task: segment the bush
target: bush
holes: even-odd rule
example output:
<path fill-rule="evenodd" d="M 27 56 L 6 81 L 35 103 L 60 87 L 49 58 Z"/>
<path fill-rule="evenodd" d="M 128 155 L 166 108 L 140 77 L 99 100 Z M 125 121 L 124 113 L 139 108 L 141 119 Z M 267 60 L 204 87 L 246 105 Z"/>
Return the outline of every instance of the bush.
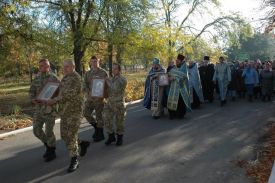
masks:
<path fill-rule="evenodd" d="M 140 79 L 131 79 L 130 81 L 129 79 L 126 89 L 126 102 L 134 101 L 135 100 L 142 99 L 144 96 L 144 80 Z"/>
<path fill-rule="evenodd" d="M 22 108 L 20 106 L 16 105 L 15 104 L 12 108 L 12 113 L 13 115 L 17 115 L 22 114 Z"/>

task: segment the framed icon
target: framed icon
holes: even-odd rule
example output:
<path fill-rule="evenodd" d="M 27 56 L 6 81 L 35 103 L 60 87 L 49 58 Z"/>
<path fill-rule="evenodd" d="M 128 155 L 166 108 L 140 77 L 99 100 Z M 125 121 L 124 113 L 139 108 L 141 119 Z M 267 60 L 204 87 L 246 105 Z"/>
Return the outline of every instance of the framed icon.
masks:
<path fill-rule="evenodd" d="M 91 90 L 91 92 L 90 93 L 92 97 L 96 97 L 103 98 L 105 97 L 105 94 L 106 90 L 105 92 L 106 86 L 105 79 L 103 78 L 96 78 L 92 79 L 90 88 Z"/>
<path fill-rule="evenodd" d="M 159 74 L 158 76 L 159 86 L 165 86 L 169 85 L 169 79 L 167 74 Z"/>
<path fill-rule="evenodd" d="M 58 82 L 47 82 L 45 86 L 43 88 L 39 94 L 36 99 L 39 101 L 45 102 L 51 99 L 55 96 L 57 95 L 59 86 L 60 83 Z"/>

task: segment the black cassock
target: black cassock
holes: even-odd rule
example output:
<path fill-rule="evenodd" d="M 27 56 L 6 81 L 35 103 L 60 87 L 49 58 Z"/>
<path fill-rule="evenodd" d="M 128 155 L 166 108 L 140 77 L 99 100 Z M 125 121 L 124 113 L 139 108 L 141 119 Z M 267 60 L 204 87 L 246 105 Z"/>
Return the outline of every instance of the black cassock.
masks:
<path fill-rule="evenodd" d="M 215 71 L 214 69 L 214 65 L 212 64 L 208 64 L 200 67 L 199 70 L 201 82 L 203 92 L 204 100 L 208 100 L 209 102 L 213 102 L 214 96 L 214 89 L 213 76 Z"/>

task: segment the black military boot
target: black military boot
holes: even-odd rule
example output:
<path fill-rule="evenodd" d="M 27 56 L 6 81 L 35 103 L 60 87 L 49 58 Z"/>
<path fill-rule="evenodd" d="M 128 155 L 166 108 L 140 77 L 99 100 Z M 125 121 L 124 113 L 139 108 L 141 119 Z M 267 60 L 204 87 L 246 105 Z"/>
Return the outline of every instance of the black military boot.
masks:
<path fill-rule="evenodd" d="M 49 151 L 48 149 L 48 153 L 46 157 L 45 158 L 45 162 L 49 162 L 55 159 L 56 157 L 55 149 L 57 148 L 54 147 L 48 147 Z"/>
<path fill-rule="evenodd" d="M 104 134 L 103 128 L 97 128 L 97 134 L 94 139 L 94 142 L 99 142 L 105 139 Z"/>
<path fill-rule="evenodd" d="M 98 132 L 96 124 L 91 124 L 94 128 L 94 134 L 92 136 L 93 139 L 96 138 Z"/>
<path fill-rule="evenodd" d="M 116 145 L 119 146 L 121 146 L 123 143 L 123 135 L 119 135 L 118 133 L 117 138 Z"/>
<path fill-rule="evenodd" d="M 49 147 L 45 142 L 44 144 L 46 148 L 46 152 L 43 154 L 43 158 L 46 158 L 49 152 Z"/>
<path fill-rule="evenodd" d="M 252 95 L 249 95 L 248 101 L 251 102 L 253 101 L 253 99 Z"/>
<path fill-rule="evenodd" d="M 220 106 L 223 107 L 225 104 L 223 100 L 220 102 Z"/>
<path fill-rule="evenodd" d="M 79 163 L 77 157 L 73 157 L 72 156 L 70 165 L 67 171 L 69 173 L 73 172 L 79 167 Z"/>
<path fill-rule="evenodd" d="M 85 155 L 87 151 L 88 146 L 89 148 L 90 142 L 86 141 L 81 141 L 80 145 L 79 143 L 80 149 L 80 155 L 81 157 Z"/>
<path fill-rule="evenodd" d="M 116 139 L 114 133 L 110 134 L 109 135 L 109 136 L 106 142 L 105 143 L 107 146 L 116 141 Z"/>

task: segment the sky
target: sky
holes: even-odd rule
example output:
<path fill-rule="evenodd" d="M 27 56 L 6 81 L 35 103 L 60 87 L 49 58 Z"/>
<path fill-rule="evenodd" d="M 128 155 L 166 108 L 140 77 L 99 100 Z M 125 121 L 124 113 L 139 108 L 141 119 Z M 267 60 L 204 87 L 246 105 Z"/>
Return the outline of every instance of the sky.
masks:
<path fill-rule="evenodd" d="M 261 10 L 261 5 L 262 1 L 260 0 L 221 0 L 221 9 L 226 12 L 228 13 L 231 12 L 237 12 L 244 17 L 247 21 L 251 23 L 253 27 L 258 28 L 260 25 L 260 23 L 259 19 L 263 17 L 264 17 L 264 15 L 265 11 Z"/>
<path fill-rule="evenodd" d="M 263 22 L 259 20 L 264 17 L 266 11 L 261 8 L 263 0 L 220 0 L 220 6 L 216 7 L 212 5 L 207 7 L 206 4 L 206 9 L 200 8 L 200 11 L 196 11 L 196 13 L 192 14 L 191 18 L 187 24 L 197 29 L 197 33 L 207 24 L 211 22 L 218 17 L 224 16 L 225 15 L 229 15 L 233 13 L 237 13 L 251 25 L 257 31 L 263 32 L 264 30 Z M 192 4 L 186 5 L 186 4 L 179 7 L 177 13 L 176 11 L 175 17 L 178 22 L 181 22 L 186 15 L 190 8 Z M 207 33 L 202 34 L 202 37 L 206 39 L 211 39 L 212 35 L 217 33 L 213 27 L 210 27 L 206 30 L 212 33 L 211 34 Z M 195 29 L 191 30 L 196 33 Z"/>
<path fill-rule="evenodd" d="M 261 10 L 262 1 L 264 0 L 220 0 L 220 5 L 219 9 L 216 9 L 212 7 L 214 6 L 209 7 L 210 12 L 214 15 L 214 17 L 218 15 L 221 10 L 224 14 L 228 15 L 233 12 L 237 13 L 254 27 L 257 28 L 261 26 L 259 19 L 263 18 L 265 13 L 267 12 L 262 9 Z M 192 18 L 194 22 L 197 22 L 194 24 L 203 24 L 211 22 L 211 18 L 209 14 L 205 13 L 203 13 L 203 17 L 199 16 L 199 15 Z M 181 6 L 176 14 L 177 19 L 180 21 L 182 20 L 184 16 L 183 15 L 190 9 L 191 5 L 190 3 L 188 6 Z"/>

